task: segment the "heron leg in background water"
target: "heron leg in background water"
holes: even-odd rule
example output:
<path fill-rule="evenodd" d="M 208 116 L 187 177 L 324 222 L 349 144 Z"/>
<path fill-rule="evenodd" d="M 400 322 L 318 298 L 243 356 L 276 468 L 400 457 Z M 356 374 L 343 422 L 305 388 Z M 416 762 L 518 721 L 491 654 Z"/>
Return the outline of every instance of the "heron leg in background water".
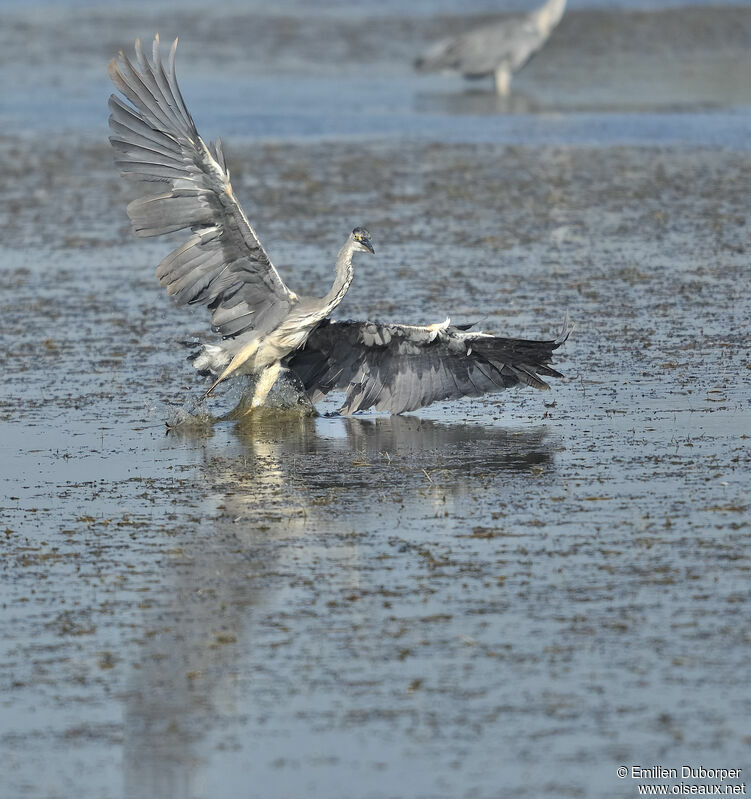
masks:
<path fill-rule="evenodd" d="M 496 94 L 504 98 L 510 94 L 511 76 L 510 70 L 505 66 L 498 66 L 494 73 L 494 82 Z"/>

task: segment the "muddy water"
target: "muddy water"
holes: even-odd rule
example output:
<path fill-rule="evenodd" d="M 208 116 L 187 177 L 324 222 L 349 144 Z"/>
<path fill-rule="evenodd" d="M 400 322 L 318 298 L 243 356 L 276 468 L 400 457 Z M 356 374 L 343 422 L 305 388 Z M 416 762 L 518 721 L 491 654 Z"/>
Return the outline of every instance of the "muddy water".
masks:
<path fill-rule="evenodd" d="M 648 24 L 640 11 L 574 10 L 507 106 L 456 81 L 412 76 L 406 55 L 456 19 L 457 8 L 443 3 L 437 20 L 420 4 L 412 17 L 387 4 L 380 15 L 360 3 L 351 20 L 289 4 L 282 14 L 250 17 L 264 27 L 258 50 L 244 47 L 239 11 L 225 3 L 209 36 L 195 12 L 75 6 L 56 27 L 54 13 L 14 9 L 3 29 L 3 70 L 14 77 L 3 107 L 0 334 L 5 374 L 0 396 L 0 789 L 7 797 L 363 797 L 634 796 L 635 784 L 616 777 L 620 764 L 749 768 L 749 356 L 748 85 L 732 76 L 743 67 L 749 8 L 660 12 Z M 182 35 L 183 81 L 200 127 L 224 133 L 235 187 L 286 280 L 297 291 L 324 293 L 336 251 L 351 226 L 368 224 L 379 258 L 362 262 L 341 316 L 433 322 L 447 316 L 513 335 L 550 336 L 567 310 L 578 326 L 556 362 L 565 375 L 546 395 L 529 390 L 434 407 L 406 417 L 273 415 L 193 425 L 165 435 L 164 422 L 194 403 L 203 386 L 185 359 L 207 325 L 202 313 L 170 307 L 152 276 L 169 243 L 132 240 L 123 208 L 133 192 L 113 170 L 104 137 L 105 62 L 113 49 L 167 21 Z M 201 409 L 219 418 L 239 400 L 237 386 Z M 352 59 L 352 75 L 336 76 L 337 58 Z M 323 48 L 314 34 L 326 28 L 334 45 Z M 387 44 L 366 47 L 368 27 Z"/>

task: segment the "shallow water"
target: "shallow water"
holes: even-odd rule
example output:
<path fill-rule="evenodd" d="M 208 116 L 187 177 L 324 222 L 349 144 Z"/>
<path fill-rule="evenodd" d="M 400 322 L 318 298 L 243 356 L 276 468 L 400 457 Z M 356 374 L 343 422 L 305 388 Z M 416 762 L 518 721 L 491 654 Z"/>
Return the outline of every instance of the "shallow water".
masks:
<path fill-rule="evenodd" d="M 0 552 L 0 795 L 11 797 L 360 797 L 635 796 L 635 783 L 615 776 L 621 764 L 749 768 L 749 364 L 749 88 L 745 78 L 751 6 L 657 13 L 576 5 L 505 105 L 479 87 L 411 74 L 408 60 L 424 41 L 457 23 L 458 5 L 442 1 L 436 21 L 427 6 L 358 5 L 348 18 L 335 5 L 283 4 L 274 15 L 224 2 L 212 22 L 165 4 L 68 5 L 68 11 L 4 3 L 10 23 L 0 28 L 0 63 L 10 86 L 0 107 L 3 201 L 0 205 L 0 342 L 6 371 L 0 395 Z M 340 315 L 433 323 L 446 317 L 519 336 L 553 336 L 567 311 L 578 326 L 555 361 L 566 377 L 545 394 L 529 390 L 433 407 L 406 417 L 273 415 L 164 429 L 205 387 L 185 359 L 208 325 L 202 313 L 170 306 L 152 275 L 169 242 L 132 239 L 123 207 L 134 192 L 116 174 L 105 139 L 106 62 L 114 49 L 157 28 L 182 35 L 178 68 L 200 130 L 224 136 L 235 188 L 284 277 L 297 292 L 324 293 L 342 236 L 357 223 L 369 226 L 379 257 L 361 263 Z M 201 409 L 220 417 L 240 399 L 235 386 Z M 257 48 L 242 47 L 253 24 L 262 25 Z"/>

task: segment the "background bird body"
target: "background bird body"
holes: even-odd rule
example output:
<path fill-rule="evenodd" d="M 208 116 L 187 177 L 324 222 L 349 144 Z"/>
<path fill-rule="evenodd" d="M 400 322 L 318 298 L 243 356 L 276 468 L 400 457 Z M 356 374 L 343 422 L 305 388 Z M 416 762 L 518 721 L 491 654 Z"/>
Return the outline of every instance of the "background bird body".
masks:
<path fill-rule="evenodd" d="M 389 323 L 324 320 L 311 334 L 304 347 L 290 355 L 289 366 L 299 377 L 314 402 L 333 390 L 347 390 L 342 412 L 349 414 L 372 407 L 396 413 L 411 411 L 440 399 L 454 399 L 496 392 L 519 385 L 525 385 L 544 390 L 550 388 L 539 376 L 563 377 L 549 366 L 552 354 L 567 338 L 571 330 L 566 316 L 559 336 L 553 341 L 533 341 L 500 337 L 444 323 L 423 326 Z"/>
<path fill-rule="evenodd" d="M 286 287 L 233 193 L 220 141 L 206 145 L 199 135 L 181 95 L 175 73 L 175 40 L 164 68 L 158 35 L 153 42 L 151 62 L 136 40 L 137 67 L 122 53 L 110 63 L 110 77 L 131 105 L 114 95 L 110 98 L 112 143 L 124 176 L 145 182 L 167 184 L 167 190 L 134 200 L 127 208 L 136 235 L 149 237 L 190 228 L 192 235 L 158 264 L 156 276 L 179 304 L 208 306 L 213 329 L 222 335 L 221 343 L 205 345 L 193 365 L 216 378 L 206 394 L 234 374 L 250 374 L 256 379 L 251 409 L 263 404 L 274 384 L 284 372 L 314 400 L 334 390 L 346 390 L 345 414 L 373 407 L 399 414 L 444 399 L 478 395 L 520 385 L 548 388 L 539 375 L 561 376 L 548 366 L 553 352 L 568 336 L 567 323 L 559 339 L 539 342 L 507 339 L 443 324 L 423 326 L 359 322 L 335 322 L 329 318 L 348 290 L 354 277 L 354 254 L 375 252 L 367 229 L 355 227 L 337 256 L 333 286 L 323 298 L 301 297 Z"/>
<path fill-rule="evenodd" d="M 565 10 L 566 0 L 548 0 L 545 4 L 529 14 L 511 16 L 502 20 L 435 43 L 416 61 L 416 68 L 425 71 L 451 70 L 459 72 L 466 78 L 494 77 L 496 93 L 504 96 L 509 94 L 512 74 L 521 68 L 544 44 L 560 20 Z"/>

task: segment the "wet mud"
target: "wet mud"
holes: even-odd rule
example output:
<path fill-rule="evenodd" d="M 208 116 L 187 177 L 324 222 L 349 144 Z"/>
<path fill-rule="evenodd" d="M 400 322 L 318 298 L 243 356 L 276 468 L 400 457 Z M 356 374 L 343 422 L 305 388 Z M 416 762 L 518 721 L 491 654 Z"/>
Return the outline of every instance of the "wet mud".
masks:
<path fill-rule="evenodd" d="M 748 281 L 750 152 L 734 146 L 494 143 L 391 136 L 225 141 L 234 188 L 277 266 L 295 292 L 324 294 L 337 250 L 353 225 L 367 224 L 379 255 L 359 267 L 340 316 L 416 322 L 452 320 L 515 336 L 555 336 L 566 310 L 578 326 L 555 360 L 564 375 L 549 392 L 521 391 L 437 406 L 406 416 L 336 416 L 336 397 L 318 405 L 319 416 L 295 410 L 222 419 L 242 399 L 239 385 L 198 406 L 206 385 L 186 359 L 209 325 L 205 312 L 171 307 L 152 274 L 171 243 L 133 239 L 123 210 L 134 189 L 119 179 L 102 138 L 31 130 L 0 136 L 0 168 L 6 180 L 0 212 L 0 334 L 4 371 L 0 400 L 0 784 L 3 796 L 45 797 L 366 797 L 633 796 L 636 789 L 615 776 L 622 764 L 746 768 L 751 741 L 748 730 L 751 331 Z M 188 411 L 197 423 L 165 428 Z"/>

